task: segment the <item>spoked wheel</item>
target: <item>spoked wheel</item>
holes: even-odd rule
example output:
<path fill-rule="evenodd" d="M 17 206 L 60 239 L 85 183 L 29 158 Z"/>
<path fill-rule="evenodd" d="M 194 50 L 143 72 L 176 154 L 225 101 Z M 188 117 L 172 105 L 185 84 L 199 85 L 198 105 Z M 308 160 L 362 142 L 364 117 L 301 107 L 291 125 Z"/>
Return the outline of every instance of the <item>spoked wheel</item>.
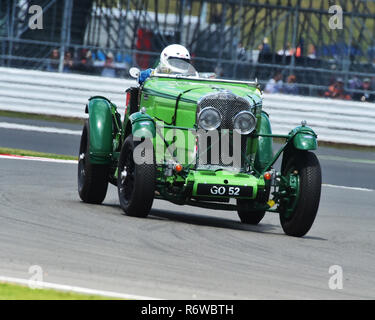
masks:
<path fill-rule="evenodd" d="M 107 192 L 108 184 L 108 177 L 109 167 L 106 165 L 91 164 L 89 158 L 89 147 L 90 143 L 89 138 L 89 124 L 86 119 L 82 132 L 79 152 L 78 173 L 78 192 L 80 197 L 84 202 L 89 203 L 98 204 L 102 203 L 105 198 Z"/>
<path fill-rule="evenodd" d="M 296 151 L 292 153 L 288 153 L 286 157 L 283 161 L 282 172 L 282 183 L 279 191 L 283 192 L 285 196 L 281 198 L 280 207 L 280 222 L 285 233 L 292 236 L 301 237 L 305 235 L 310 229 L 315 219 L 319 206 L 321 191 L 321 169 L 319 161 L 314 153 L 307 151 Z"/>
<path fill-rule="evenodd" d="M 133 140 L 133 136 L 129 135 L 126 139 L 122 148 L 118 166 L 118 181 L 117 181 L 120 204 L 126 215 L 138 217 L 146 217 L 149 213 L 151 209 L 154 197 L 155 191 L 156 169 L 154 159 L 154 154 L 152 140 L 147 139 L 141 143 L 149 149 L 146 152 L 152 153 L 152 163 L 135 163 L 133 155 L 136 144 Z"/>

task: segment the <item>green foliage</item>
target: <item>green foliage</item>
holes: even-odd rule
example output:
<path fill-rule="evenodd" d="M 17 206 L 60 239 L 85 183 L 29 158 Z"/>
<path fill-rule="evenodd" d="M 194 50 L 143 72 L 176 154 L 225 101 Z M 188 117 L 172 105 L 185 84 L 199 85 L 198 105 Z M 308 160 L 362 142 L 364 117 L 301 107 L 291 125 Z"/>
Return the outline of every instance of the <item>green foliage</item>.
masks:
<path fill-rule="evenodd" d="M 47 115 L 28 113 L 19 112 L 11 111 L 4 111 L 0 110 L 0 117 L 19 118 L 23 119 L 38 120 L 67 123 L 84 125 L 83 124 L 85 119 L 76 118 L 72 117 L 63 117 L 51 115 Z"/>
<path fill-rule="evenodd" d="M 38 152 L 30 150 L 17 149 L 11 148 L 4 148 L 0 147 L 0 154 L 7 154 L 11 155 L 28 156 L 37 157 L 48 158 L 64 160 L 78 160 L 76 156 L 65 155 L 61 155 L 49 153 Z"/>
<path fill-rule="evenodd" d="M 19 285 L 0 283 L 0 300 L 109 300 L 110 298 L 100 296 L 79 294 L 68 292 L 64 292 L 47 289 L 33 289 Z"/>

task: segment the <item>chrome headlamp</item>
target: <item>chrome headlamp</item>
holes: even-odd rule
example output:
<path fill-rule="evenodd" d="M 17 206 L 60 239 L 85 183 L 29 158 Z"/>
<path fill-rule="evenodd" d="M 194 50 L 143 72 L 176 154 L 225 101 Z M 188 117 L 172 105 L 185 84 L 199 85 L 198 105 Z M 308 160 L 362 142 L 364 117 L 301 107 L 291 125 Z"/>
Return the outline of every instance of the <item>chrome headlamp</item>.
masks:
<path fill-rule="evenodd" d="M 207 107 L 203 109 L 199 112 L 198 119 L 198 125 L 205 130 L 209 130 L 208 131 L 217 129 L 221 124 L 222 120 L 222 116 L 218 110 L 212 107 Z"/>
<path fill-rule="evenodd" d="M 233 128 L 239 130 L 242 135 L 245 135 L 250 133 L 255 129 L 256 125 L 256 117 L 249 111 L 240 111 L 233 119 Z"/>

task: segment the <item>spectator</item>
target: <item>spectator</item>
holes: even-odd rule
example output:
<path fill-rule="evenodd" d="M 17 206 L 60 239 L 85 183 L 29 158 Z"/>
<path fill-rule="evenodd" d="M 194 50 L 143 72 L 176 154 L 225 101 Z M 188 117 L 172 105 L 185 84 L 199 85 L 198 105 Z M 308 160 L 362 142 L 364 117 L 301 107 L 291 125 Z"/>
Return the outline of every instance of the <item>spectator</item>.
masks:
<path fill-rule="evenodd" d="M 129 54 L 125 54 L 124 58 L 124 62 L 127 63 L 128 66 L 131 67 L 133 62 L 132 61 L 132 56 Z"/>
<path fill-rule="evenodd" d="M 286 56 L 290 56 L 294 55 L 295 51 L 295 49 L 291 48 L 291 47 L 290 43 L 287 43 L 284 49 L 282 49 L 278 51 L 278 55 L 282 56 L 284 55 Z"/>
<path fill-rule="evenodd" d="M 297 45 L 297 48 L 295 50 L 295 54 L 296 58 L 303 58 L 301 57 L 305 56 L 305 49 L 304 51 L 305 45 L 305 41 L 303 37 L 301 37 Z"/>
<path fill-rule="evenodd" d="M 349 89 L 353 90 L 357 90 L 361 89 L 362 85 L 362 83 L 360 79 L 356 76 L 355 76 L 349 80 L 348 83 Z M 352 98 L 355 99 L 356 92 L 355 92 L 353 93 L 352 94 Z"/>
<path fill-rule="evenodd" d="M 351 100 L 351 99 L 350 95 L 345 92 L 344 89 L 344 83 L 342 79 L 343 78 L 338 78 L 335 83 L 331 85 L 325 93 L 325 97 L 336 99 Z"/>
<path fill-rule="evenodd" d="M 93 71 L 93 66 L 94 58 L 93 60 L 92 52 L 89 50 L 88 50 L 85 57 L 82 62 L 83 63 L 84 63 L 86 70 L 90 72 Z"/>
<path fill-rule="evenodd" d="M 260 55 L 267 54 L 271 53 L 271 49 L 268 43 L 268 38 L 265 37 L 262 44 L 260 44 L 258 48 L 260 52 Z"/>
<path fill-rule="evenodd" d="M 64 65 L 63 72 L 70 73 L 73 66 L 73 61 L 72 56 L 70 51 L 68 51 L 65 53 L 64 60 Z"/>
<path fill-rule="evenodd" d="M 218 66 L 217 64 L 214 70 L 214 72 L 218 78 L 223 77 L 223 69 L 219 63 Z"/>
<path fill-rule="evenodd" d="M 96 58 L 98 61 L 102 61 L 105 62 L 106 58 L 105 54 L 99 49 L 98 51 L 97 49 Z"/>
<path fill-rule="evenodd" d="M 115 65 L 113 59 L 114 61 L 114 57 L 112 53 L 110 52 L 109 52 L 106 57 L 106 59 L 101 75 L 105 77 L 110 77 L 114 78 L 116 75 Z"/>
<path fill-rule="evenodd" d="M 361 80 L 356 76 L 354 76 L 354 77 L 350 79 L 348 83 L 349 83 L 349 88 L 352 89 L 357 89 L 361 88 L 362 84 Z"/>
<path fill-rule="evenodd" d="M 263 41 L 264 42 L 260 44 L 258 48 L 259 52 L 257 60 L 260 63 L 269 63 L 272 59 L 272 55 L 270 46 L 268 42 L 268 38 L 264 38 Z"/>
<path fill-rule="evenodd" d="M 289 75 L 287 79 L 287 81 L 283 88 L 283 92 L 287 94 L 292 94 L 297 95 L 298 93 L 298 87 L 296 83 L 296 76 L 294 75 Z"/>
<path fill-rule="evenodd" d="M 246 51 L 244 47 L 243 48 L 242 43 L 238 43 L 237 52 L 237 59 L 240 61 L 244 61 L 248 60 L 246 58 Z"/>
<path fill-rule="evenodd" d="M 59 63 L 59 57 L 60 57 L 58 49 L 57 50 L 56 48 L 52 50 L 50 57 L 47 63 L 47 71 L 56 72 L 58 71 Z"/>
<path fill-rule="evenodd" d="M 298 46 L 295 51 L 295 54 L 296 58 L 301 58 L 302 56 L 302 54 L 303 50 L 301 46 Z"/>
<path fill-rule="evenodd" d="M 365 78 L 360 88 L 361 90 L 362 88 L 363 92 L 356 92 L 353 96 L 353 100 L 365 102 L 374 102 L 375 98 L 373 94 L 369 92 L 373 90 L 371 87 L 371 81 L 369 78 Z"/>
<path fill-rule="evenodd" d="M 82 49 L 76 62 L 75 63 L 75 70 L 86 73 L 92 73 L 93 71 L 93 60 L 91 51 L 87 49 Z"/>
<path fill-rule="evenodd" d="M 282 78 L 282 74 L 279 72 L 277 72 L 268 82 L 266 85 L 265 90 L 266 93 L 278 93 L 282 92 L 283 84 Z"/>
<path fill-rule="evenodd" d="M 316 50 L 314 45 L 313 44 L 309 44 L 308 49 L 308 53 L 307 57 L 311 59 L 316 59 Z"/>

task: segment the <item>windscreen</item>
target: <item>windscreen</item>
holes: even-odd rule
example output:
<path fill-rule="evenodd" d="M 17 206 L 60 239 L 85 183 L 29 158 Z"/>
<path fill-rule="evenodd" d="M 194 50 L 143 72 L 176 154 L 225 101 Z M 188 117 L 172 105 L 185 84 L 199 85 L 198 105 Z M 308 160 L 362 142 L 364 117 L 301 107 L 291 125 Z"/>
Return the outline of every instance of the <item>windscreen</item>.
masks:
<path fill-rule="evenodd" d="M 157 69 L 157 73 L 162 74 L 174 75 L 193 76 L 197 76 L 198 74 L 196 70 L 187 60 L 175 58 L 169 58 L 166 65 L 159 65 Z"/>

